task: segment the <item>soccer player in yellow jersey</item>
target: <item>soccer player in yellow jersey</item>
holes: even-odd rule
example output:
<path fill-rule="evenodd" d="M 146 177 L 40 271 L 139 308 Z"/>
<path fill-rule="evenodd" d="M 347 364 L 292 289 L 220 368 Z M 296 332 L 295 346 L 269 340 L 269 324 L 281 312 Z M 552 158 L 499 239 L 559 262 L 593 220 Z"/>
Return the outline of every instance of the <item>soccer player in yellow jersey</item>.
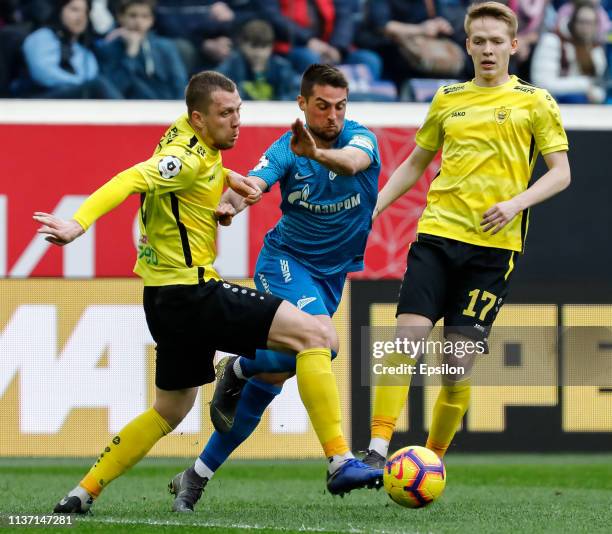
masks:
<path fill-rule="evenodd" d="M 85 232 L 95 221 L 134 193 L 140 193 L 140 239 L 135 271 L 145 282 L 143 301 L 147 323 L 156 345 L 156 397 L 153 407 L 130 422 L 115 436 L 80 483 L 55 506 L 55 513 L 85 513 L 107 485 L 139 461 L 155 443 L 179 424 L 192 407 L 199 386 L 214 380 L 213 357 L 217 349 L 254 357 L 256 350 L 268 348 L 296 355 L 296 370 L 299 392 L 327 457 L 342 470 L 342 458 L 353 458 L 342 434 L 338 390 L 331 370 L 330 335 L 318 320 L 286 301 L 272 295 L 224 282 L 214 268 L 217 219 L 224 214 L 217 210 L 225 184 L 242 196 L 247 204 L 258 202 L 262 192 L 252 179 L 223 168 L 220 151 L 232 148 L 238 138 L 241 101 L 234 82 L 219 73 L 207 71 L 194 76 L 186 88 L 187 114 L 180 117 L 164 134 L 151 158 L 117 175 L 86 199 L 71 220 L 63 220 L 46 213 L 36 212 L 33 218 L 43 225 L 38 231 L 49 241 L 60 246 L 69 243 Z M 383 472 L 360 463 L 351 467 L 350 483 L 355 488 L 380 484 Z M 195 477 L 185 482 L 185 491 L 202 492 L 203 480 Z"/>
<path fill-rule="evenodd" d="M 507 293 L 508 286 L 518 254 L 522 252 L 528 224 L 528 209 L 565 189 L 570 184 L 570 170 L 567 155 L 568 145 L 557 105 L 548 92 L 525 83 L 508 73 L 509 57 L 517 52 L 517 19 L 509 8 L 497 2 L 486 2 L 470 6 L 465 19 L 466 45 L 474 64 L 475 76 L 473 80 L 440 88 L 434 98 L 425 121 L 416 136 L 416 148 L 396 170 L 379 194 L 374 216 L 379 214 L 414 185 L 441 147 L 442 151 L 441 169 L 428 191 L 427 204 L 418 224 L 416 241 L 411 246 L 396 313 L 398 336 L 417 339 L 425 338 L 439 319 L 444 319 L 446 337 L 450 342 L 471 340 L 484 342 Z M 445 356 L 445 363 L 462 368 L 457 374 L 445 376 L 434 409 L 426 446 L 443 457 L 468 407 L 470 392 L 470 373 L 474 354 L 461 357 Z M 399 414 L 407 399 L 409 382 L 397 385 L 381 382 L 375 387 L 369 449 L 364 462 L 374 466 L 382 466 Z M 530 186 L 530 178 L 538 153 L 542 153 L 548 171 Z M 392 366 L 406 362 L 406 354 L 389 354 L 385 363 Z"/>

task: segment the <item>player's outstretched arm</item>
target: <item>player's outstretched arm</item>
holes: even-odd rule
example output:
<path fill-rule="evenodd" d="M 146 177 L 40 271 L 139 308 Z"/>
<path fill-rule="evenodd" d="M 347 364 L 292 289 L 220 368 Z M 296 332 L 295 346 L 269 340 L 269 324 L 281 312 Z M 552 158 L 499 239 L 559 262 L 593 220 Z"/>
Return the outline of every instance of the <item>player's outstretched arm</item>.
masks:
<path fill-rule="evenodd" d="M 373 215 L 373 220 L 398 198 L 404 194 L 416 183 L 433 159 L 436 153 L 422 148 L 417 145 L 405 161 L 394 171 L 385 185 L 378 195 L 377 203 Z"/>
<path fill-rule="evenodd" d="M 142 174 L 134 168 L 130 168 L 114 177 L 86 199 L 77 211 L 72 220 L 63 220 L 51 214 L 40 212 L 35 212 L 32 218 L 42 225 L 36 232 L 43 234 L 48 242 L 61 246 L 68 244 L 81 235 L 99 218 L 123 202 L 131 193 L 148 191 L 148 187 Z"/>
<path fill-rule="evenodd" d="M 316 161 L 328 169 L 341 176 L 352 176 L 368 168 L 371 163 L 370 157 L 361 149 L 349 146 L 339 149 L 327 149 L 317 147 L 313 137 L 299 118 L 291 125 L 292 135 L 290 143 L 291 150 L 298 156 L 302 156 Z"/>
<path fill-rule="evenodd" d="M 549 170 L 525 191 L 506 201 L 498 203 L 486 211 L 480 224 L 485 232 L 492 230 L 491 234 L 496 234 L 514 218 L 518 213 L 555 195 L 567 188 L 571 181 L 571 171 L 566 151 L 557 151 L 543 156 Z"/>

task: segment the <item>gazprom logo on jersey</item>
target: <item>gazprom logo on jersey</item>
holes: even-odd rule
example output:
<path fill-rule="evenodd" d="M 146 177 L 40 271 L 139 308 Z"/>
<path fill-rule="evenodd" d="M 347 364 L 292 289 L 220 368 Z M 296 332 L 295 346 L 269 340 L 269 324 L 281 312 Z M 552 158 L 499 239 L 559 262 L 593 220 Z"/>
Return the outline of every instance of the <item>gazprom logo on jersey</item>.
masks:
<path fill-rule="evenodd" d="M 315 204 L 307 201 L 310 193 L 309 189 L 309 185 L 305 185 L 300 191 L 295 191 L 289 194 L 287 199 L 290 204 L 298 205 L 317 214 L 334 214 L 344 210 L 348 210 L 359 206 L 361 202 L 360 193 L 351 196 L 343 200 L 327 204 Z"/>

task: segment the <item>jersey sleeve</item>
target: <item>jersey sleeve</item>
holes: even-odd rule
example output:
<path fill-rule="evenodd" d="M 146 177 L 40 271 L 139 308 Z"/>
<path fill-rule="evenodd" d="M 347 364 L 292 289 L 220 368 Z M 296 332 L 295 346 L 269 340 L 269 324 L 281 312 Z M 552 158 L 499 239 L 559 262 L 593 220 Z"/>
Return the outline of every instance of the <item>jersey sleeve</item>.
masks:
<path fill-rule="evenodd" d="M 132 193 L 145 192 L 148 188 L 147 184 L 140 173 L 133 167 L 120 173 L 114 177 L 87 198 L 74 215 L 73 218 L 86 230 L 99 218 L 113 209 L 120 204 Z"/>
<path fill-rule="evenodd" d="M 193 183 L 198 175 L 200 168 L 200 157 L 184 145 L 178 143 L 166 145 L 147 160 L 134 166 L 142 175 L 148 187 L 148 193 L 162 194 L 179 191 L 189 188 Z"/>
<path fill-rule="evenodd" d="M 352 147 L 357 148 L 365 152 L 370 157 L 370 162 L 376 165 L 380 163 L 379 159 L 377 141 L 376 137 L 373 132 L 363 127 L 359 127 L 350 132 L 350 137 L 345 147 Z"/>
<path fill-rule="evenodd" d="M 278 181 L 285 177 L 291 166 L 291 159 L 288 136 L 285 135 L 271 145 L 262 156 L 256 166 L 249 171 L 248 175 L 258 177 L 266 182 L 268 191 Z"/>
<path fill-rule="evenodd" d="M 442 145 L 444 140 L 444 135 L 440 113 L 440 95 L 444 88 L 440 88 L 437 92 L 433 99 L 424 123 L 422 125 L 417 132 L 415 140 L 417 145 L 425 150 L 433 152 L 437 152 Z"/>
<path fill-rule="evenodd" d="M 533 127 L 533 132 L 538 149 L 544 155 L 555 152 L 568 150 L 568 142 L 566 134 L 562 124 L 559 107 L 554 99 L 547 90 L 538 90 L 538 97 L 532 113 Z"/>

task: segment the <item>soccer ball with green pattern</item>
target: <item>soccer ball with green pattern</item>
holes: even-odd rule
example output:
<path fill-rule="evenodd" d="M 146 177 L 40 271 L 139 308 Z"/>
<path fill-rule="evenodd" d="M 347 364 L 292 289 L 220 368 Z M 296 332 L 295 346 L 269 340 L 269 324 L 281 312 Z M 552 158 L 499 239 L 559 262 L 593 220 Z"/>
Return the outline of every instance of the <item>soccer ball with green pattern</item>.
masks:
<path fill-rule="evenodd" d="M 444 489 L 446 482 L 446 473 L 444 464 L 434 452 L 424 447 L 416 446 L 408 446 L 397 451 L 388 458 L 384 468 L 384 487 L 391 499 L 400 505 L 411 508 L 419 508 L 428 505 L 440 496 Z"/>

